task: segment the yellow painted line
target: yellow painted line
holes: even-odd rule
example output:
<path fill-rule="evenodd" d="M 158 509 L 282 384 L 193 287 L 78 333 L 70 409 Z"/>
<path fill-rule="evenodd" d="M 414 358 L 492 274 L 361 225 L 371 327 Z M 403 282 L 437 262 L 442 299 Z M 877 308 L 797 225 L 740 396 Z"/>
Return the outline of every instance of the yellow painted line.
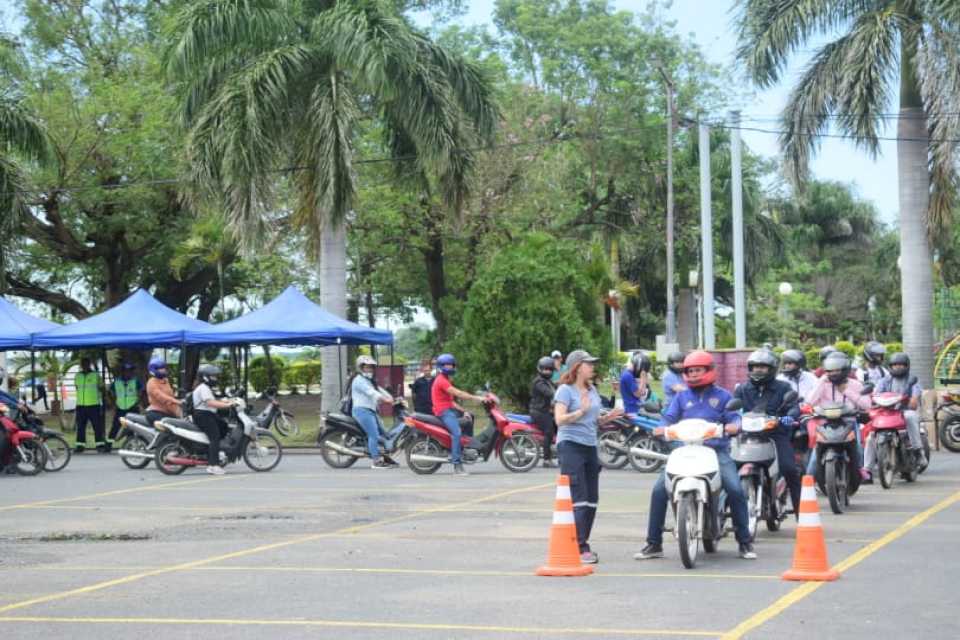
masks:
<path fill-rule="evenodd" d="M 18 616 L 14 617 L 0 617 L 0 622 L 116 624 L 170 625 L 247 626 L 316 627 L 359 629 L 378 629 L 458 632 L 484 632 L 498 634 L 508 634 L 618 636 L 717 637 L 722 634 L 717 631 L 668 629 L 578 628 L 449 624 L 324 620 L 262 620 L 157 618 Z"/>
<path fill-rule="evenodd" d="M 59 592 L 0 606 L 0 613 L 7 612 L 53 601 L 60 600 L 130 583 L 154 576 L 183 571 L 218 562 L 252 555 L 272 550 L 319 540 L 334 534 L 349 534 L 434 513 L 442 512 L 447 509 L 467 504 L 487 502 L 519 493 L 541 490 L 554 486 L 554 481 L 543 484 L 510 490 L 458 504 L 426 510 L 364 524 L 343 528 L 333 532 L 306 535 L 283 541 L 258 546 L 238 551 L 132 574 L 124 577 L 92 584 L 87 586 Z"/>
<path fill-rule="evenodd" d="M 0 506 L 0 512 L 5 511 L 43 507 L 71 502 L 75 502 L 119 495 L 168 489 L 204 483 L 209 483 L 235 479 L 242 476 L 231 475 L 233 476 L 210 477 L 166 483 L 162 483 L 84 495 L 68 498 L 54 499 L 34 502 Z"/>
<path fill-rule="evenodd" d="M 857 551 L 832 567 L 842 573 L 853 567 L 922 524 L 935 515 L 960 501 L 960 490 L 952 495 L 913 517 L 885 535 Z M 735 640 L 741 638 L 747 633 L 759 627 L 828 583 L 820 582 L 808 582 L 795 588 L 769 606 L 742 622 L 722 636 L 722 640 Z"/>

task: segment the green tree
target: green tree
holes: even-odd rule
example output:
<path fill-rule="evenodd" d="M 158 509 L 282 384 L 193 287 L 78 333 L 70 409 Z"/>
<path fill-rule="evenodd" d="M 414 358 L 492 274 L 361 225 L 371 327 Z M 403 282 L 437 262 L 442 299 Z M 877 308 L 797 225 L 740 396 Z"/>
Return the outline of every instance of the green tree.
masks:
<path fill-rule="evenodd" d="M 371 0 L 303 3 L 286 0 L 200 0 L 187 3 L 172 24 L 168 61 L 170 77 L 181 83 L 182 118 L 189 131 L 187 145 L 193 181 L 226 207 L 228 218 L 239 237 L 250 242 L 261 238 L 277 220 L 275 192 L 279 183 L 278 168 L 297 167 L 291 180 L 295 195 L 290 215 L 296 227 L 303 229 L 320 264 L 321 304 L 335 314 L 346 318 L 346 221 L 355 203 L 355 142 L 366 117 L 374 119 L 383 130 L 389 150 L 415 159 L 399 167 L 402 176 L 426 185 L 432 179 L 444 202 L 456 211 L 464 199 L 473 156 L 469 149 L 490 137 L 498 117 L 486 82 L 476 66 L 450 54 L 412 27 L 390 3 Z M 324 409 L 331 410 L 339 396 L 336 376 L 326 375 L 323 384 Z M 323 372 L 337 371 L 337 354 L 324 350 Z"/>
<path fill-rule="evenodd" d="M 898 98 L 897 149 L 899 173 L 900 251 L 903 278 L 901 284 L 904 344 L 913 357 L 916 371 L 922 385 L 931 386 L 933 371 L 933 333 L 932 324 L 933 280 L 929 233 L 949 229 L 948 220 L 955 203 L 955 142 L 960 131 L 960 120 L 953 115 L 960 100 L 960 4 L 943 0 L 877 0 L 870 2 L 850 2 L 846 0 L 741 0 L 739 56 L 756 84 L 765 88 L 779 81 L 791 55 L 817 36 L 828 36 L 829 42 L 819 48 L 794 88 L 782 116 L 784 131 L 780 140 L 795 180 L 802 183 L 810 156 L 819 147 L 819 135 L 833 124 L 856 139 L 858 145 L 874 155 L 879 149 L 879 132 L 892 102 Z"/>

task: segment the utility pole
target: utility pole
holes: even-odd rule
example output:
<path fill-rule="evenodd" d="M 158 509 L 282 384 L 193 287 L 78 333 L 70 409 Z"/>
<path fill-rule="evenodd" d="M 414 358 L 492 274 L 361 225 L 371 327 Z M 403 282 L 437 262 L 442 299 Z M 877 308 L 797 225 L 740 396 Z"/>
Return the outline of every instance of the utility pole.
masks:
<path fill-rule="evenodd" d="M 667 145 L 666 152 L 667 174 L 666 234 L 666 339 L 667 343 L 675 344 L 677 340 L 676 306 L 674 295 L 675 276 L 674 251 L 674 204 L 673 181 L 673 137 L 674 115 L 673 93 L 674 89 L 673 82 L 662 65 L 658 65 L 658 69 L 664 80 L 667 103 Z"/>
<path fill-rule="evenodd" d="M 735 348 L 742 349 L 746 347 L 746 313 L 745 290 L 743 212 L 742 185 L 742 153 L 740 129 L 740 112 L 735 110 L 730 112 L 731 179 L 732 205 L 734 294 L 735 340 Z"/>
<path fill-rule="evenodd" d="M 713 266 L 711 181 L 710 130 L 708 125 L 702 121 L 701 114 L 699 125 L 700 184 L 701 198 L 701 242 L 702 254 L 703 336 L 704 348 L 708 350 L 715 350 L 714 295 Z"/>

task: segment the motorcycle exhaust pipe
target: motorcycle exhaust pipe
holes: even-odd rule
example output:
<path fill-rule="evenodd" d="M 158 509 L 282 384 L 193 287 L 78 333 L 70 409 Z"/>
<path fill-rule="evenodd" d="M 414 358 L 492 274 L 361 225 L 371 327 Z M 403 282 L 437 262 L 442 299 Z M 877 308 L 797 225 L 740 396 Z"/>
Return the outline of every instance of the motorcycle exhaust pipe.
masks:
<path fill-rule="evenodd" d="M 637 447 L 633 447 L 628 451 L 633 455 L 634 455 L 652 460 L 663 461 L 668 461 L 669 455 Z"/>
<path fill-rule="evenodd" d="M 622 453 L 630 453 L 630 449 L 627 445 L 617 442 L 607 440 L 603 442 L 603 446 L 613 449 Z"/>
<path fill-rule="evenodd" d="M 135 451 L 122 449 L 118 451 L 120 457 L 132 458 L 147 459 L 154 459 L 155 455 L 152 453 L 146 453 L 139 451 Z"/>
<path fill-rule="evenodd" d="M 410 457 L 411 462 L 436 463 L 443 464 L 448 463 L 451 461 L 445 457 L 433 456 L 421 454 L 411 454 Z"/>
<path fill-rule="evenodd" d="M 345 447 L 337 443 L 325 441 L 324 446 L 339 453 L 359 458 L 365 457 L 367 453 Z"/>

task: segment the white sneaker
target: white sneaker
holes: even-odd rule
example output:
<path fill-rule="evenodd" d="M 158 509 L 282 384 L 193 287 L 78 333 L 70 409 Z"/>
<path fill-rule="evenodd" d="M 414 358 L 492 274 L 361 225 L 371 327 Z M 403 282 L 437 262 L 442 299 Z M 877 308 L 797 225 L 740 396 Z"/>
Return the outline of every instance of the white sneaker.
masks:
<path fill-rule="evenodd" d="M 209 466 L 205 469 L 207 473 L 212 475 L 221 476 L 225 474 L 224 468 L 220 466 Z"/>

